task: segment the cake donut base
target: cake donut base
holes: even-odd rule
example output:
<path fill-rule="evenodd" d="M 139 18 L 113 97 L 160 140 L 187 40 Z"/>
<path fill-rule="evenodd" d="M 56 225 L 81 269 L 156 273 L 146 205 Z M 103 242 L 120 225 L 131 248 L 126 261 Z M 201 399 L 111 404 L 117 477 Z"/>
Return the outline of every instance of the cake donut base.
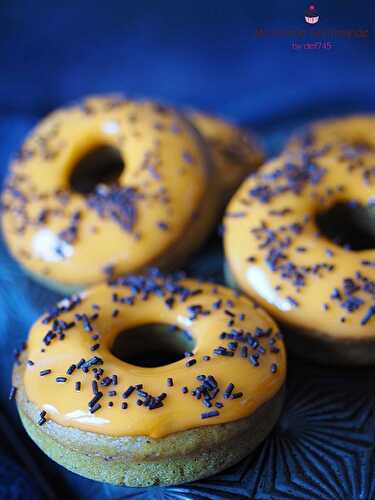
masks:
<path fill-rule="evenodd" d="M 174 434 L 158 439 L 143 436 L 131 437 L 115 437 L 64 427 L 51 420 L 42 427 L 37 424 L 39 412 L 35 405 L 27 399 L 22 380 L 24 367 L 16 366 L 14 373 L 14 385 L 18 385 L 17 396 L 17 406 L 23 424 L 31 439 L 52 459 L 66 468 L 87 478 L 116 485 L 123 485 L 135 487 L 175 485 L 210 476 L 238 462 L 255 449 L 271 431 L 280 414 L 284 397 L 283 387 L 269 400 L 248 417 L 233 422 L 192 429 Z"/>

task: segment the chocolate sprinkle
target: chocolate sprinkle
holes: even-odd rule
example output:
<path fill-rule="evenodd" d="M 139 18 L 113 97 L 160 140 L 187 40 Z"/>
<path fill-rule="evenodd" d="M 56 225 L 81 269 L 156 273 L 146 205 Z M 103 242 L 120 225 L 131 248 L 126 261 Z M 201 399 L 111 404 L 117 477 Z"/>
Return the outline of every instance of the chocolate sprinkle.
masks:
<path fill-rule="evenodd" d="M 215 410 L 212 411 L 203 413 L 201 415 L 202 420 L 203 419 L 205 419 L 217 416 L 219 416 L 219 411 Z"/>
<path fill-rule="evenodd" d="M 8 399 L 10 400 L 14 400 L 16 396 L 17 391 L 17 387 L 13 386 L 12 386 L 9 394 L 9 398 Z"/>

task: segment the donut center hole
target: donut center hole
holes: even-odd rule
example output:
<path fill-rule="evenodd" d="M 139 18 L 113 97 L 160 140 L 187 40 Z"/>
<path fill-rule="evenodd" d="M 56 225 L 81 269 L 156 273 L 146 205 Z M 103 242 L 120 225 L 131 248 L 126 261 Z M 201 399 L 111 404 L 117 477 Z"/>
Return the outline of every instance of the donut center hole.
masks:
<path fill-rule="evenodd" d="M 360 205 L 345 203 L 337 203 L 325 212 L 319 213 L 316 217 L 316 222 L 321 234 L 336 244 L 345 248 L 355 251 L 367 250 L 375 248 L 375 206 L 372 210 Z"/>
<path fill-rule="evenodd" d="M 100 145 L 86 153 L 75 165 L 70 173 L 69 184 L 72 191 L 86 195 L 95 191 L 97 186 L 101 184 L 112 185 L 117 184 L 120 177 L 125 168 L 124 161 L 120 152 L 117 148 L 107 145 Z"/>
<path fill-rule="evenodd" d="M 168 325 L 155 323 L 138 327 L 120 332 L 115 339 L 111 349 L 111 353 L 121 360 L 133 365 L 143 367 L 158 367 L 170 364 L 185 358 L 185 352 L 191 352 L 195 347 L 195 343 L 190 333 L 180 329 L 172 325 Z"/>

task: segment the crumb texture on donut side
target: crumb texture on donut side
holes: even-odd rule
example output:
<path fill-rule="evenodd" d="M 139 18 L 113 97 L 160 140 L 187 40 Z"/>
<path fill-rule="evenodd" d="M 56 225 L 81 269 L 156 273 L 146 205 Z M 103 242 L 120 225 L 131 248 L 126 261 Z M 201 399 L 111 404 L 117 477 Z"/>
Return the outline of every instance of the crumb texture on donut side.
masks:
<path fill-rule="evenodd" d="M 194 429 L 173 435 L 163 446 L 164 453 L 160 453 L 160 444 L 157 440 L 143 439 L 149 446 L 144 451 L 144 444 L 140 445 L 137 438 L 130 438 L 124 453 L 120 439 L 101 436 L 107 441 L 104 451 L 91 433 L 79 431 L 80 435 L 76 436 L 73 429 L 59 429 L 59 441 L 54 435 L 59 425 L 52 422 L 41 428 L 24 411 L 25 398 L 23 394 L 17 402 L 22 422 L 29 435 L 49 457 L 70 470 L 91 479 L 112 484 L 139 487 L 158 485 L 163 486 L 178 484 L 210 476 L 238 462 L 252 451 L 262 442 L 272 429 L 277 421 L 281 411 L 284 391 L 280 390 L 274 397 L 258 409 L 251 416 L 235 422 Z M 30 402 L 26 411 L 36 414 L 36 408 L 30 409 Z M 81 446 L 82 436 L 86 441 L 86 447 Z M 52 428 L 46 433 L 48 426 Z M 134 453 L 129 453 L 134 447 Z M 73 437 L 69 436 L 73 430 Z"/>

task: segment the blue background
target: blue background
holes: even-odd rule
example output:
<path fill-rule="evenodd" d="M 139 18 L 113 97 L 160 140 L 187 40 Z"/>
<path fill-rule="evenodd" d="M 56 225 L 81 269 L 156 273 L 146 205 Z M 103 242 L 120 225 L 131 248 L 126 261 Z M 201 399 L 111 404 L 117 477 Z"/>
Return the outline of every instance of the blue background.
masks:
<path fill-rule="evenodd" d="M 326 37 L 317 40 L 333 42 L 332 50 L 292 50 L 291 44 L 297 37 L 256 37 L 255 28 L 312 30 L 303 20 L 308 2 L 300 1 L 189 1 L 66 1 L 3 1 L 0 5 L 0 181 L 5 174 L 9 160 L 21 143 L 27 131 L 49 111 L 87 94 L 122 91 L 131 96 L 149 96 L 179 105 L 197 107 L 223 115 L 241 124 L 255 128 L 271 155 L 277 152 L 286 136 L 296 127 L 314 118 L 351 112 L 375 110 L 375 40 L 373 32 L 375 7 L 372 1 L 321 1 L 316 3 L 320 16 L 319 29 L 368 29 L 368 39 L 337 39 Z M 15 411 L 7 402 L 13 349 L 26 334 L 28 327 L 44 306 L 56 297 L 30 282 L 10 259 L 0 241 L 0 337 L 1 359 L 0 383 L 1 408 L 14 417 Z M 64 483 L 78 492 L 81 499 L 93 493 L 105 498 L 126 493 L 106 487 L 100 491 L 97 484 L 64 472 L 64 482 L 61 478 L 62 470 L 30 448 L 62 492 Z M 315 491 L 309 498 L 362 498 L 366 500 L 373 498 L 374 485 L 365 478 L 373 475 L 373 457 L 364 459 L 362 449 L 359 453 L 367 468 L 356 486 L 345 488 L 345 476 L 338 476 L 340 487 Z M 220 242 L 214 241 L 192 265 L 194 272 L 203 269 L 217 280 L 221 280 Z M 188 498 L 215 494 L 222 499 L 230 490 L 222 478 L 209 486 L 202 485 L 190 490 L 170 490 L 165 495 Z M 256 488 L 243 481 L 241 474 L 228 482 L 247 484 L 242 494 L 250 497 L 256 491 L 262 491 L 260 498 L 280 498 L 263 484 Z M 5 475 L 0 474 L 0 497 L 18 498 L 9 492 Z M 372 427 L 364 434 L 371 450 L 375 434 Z M 305 498 L 302 486 L 295 498 Z M 294 498 L 290 490 L 285 498 Z M 21 482 L 16 491 L 23 491 Z M 322 480 L 318 475 L 314 484 Z"/>

